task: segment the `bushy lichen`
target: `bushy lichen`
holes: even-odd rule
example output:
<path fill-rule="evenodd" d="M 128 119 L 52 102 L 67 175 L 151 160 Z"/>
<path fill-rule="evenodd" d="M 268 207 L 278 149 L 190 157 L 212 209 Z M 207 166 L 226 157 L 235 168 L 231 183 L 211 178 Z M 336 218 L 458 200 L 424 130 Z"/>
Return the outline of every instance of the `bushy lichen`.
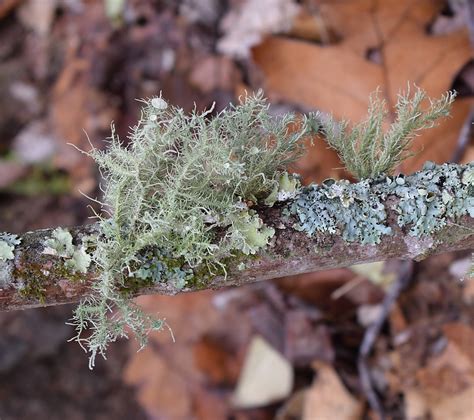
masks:
<path fill-rule="evenodd" d="M 412 154 L 410 147 L 413 139 L 418 135 L 419 131 L 436 126 L 441 118 L 449 115 L 451 106 L 456 96 L 455 92 L 448 92 L 439 99 L 430 99 L 423 90 L 415 87 L 415 91 L 412 95 L 409 84 L 407 90 L 399 94 L 395 107 L 396 113 L 396 119 L 385 133 L 383 127 L 388 112 L 385 101 L 380 99 L 378 90 L 373 94 L 370 99 L 367 119 L 349 128 L 349 121 L 336 122 L 331 116 L 325 116 L 320 113 L 315 113 L 311 115 L 313 128 L 318 129 L 323 133 L 329 145 L 337 151 L 346 168 L 358 179 L 374 178 L 384 174 L 390 174 L 398 164 Z M 423 109 L 423 102 L 428 102 L 429 106 Z"/>
<path fill-rule="evenodd" d="M 357 241 L 363 244 L 378 244 L 382 236 L 390 234 L 391 230 L 387 225 L 387 212 L 384 203 L 388 196 L 398 197 L 392 207 L 398 215 L 397 223 L 401 227 L 407 227 L 410 235 L 415 236 L 428 235 L 443 228 L 449 221 L 468 214 L 474 218 L 474 201 L 473 164 L 463 165 L 445 164 L 437 166 L 429 161 L 421 171 L 410 176 L 381 177 L 352 184 L 345 180 L 340 181 L 328 180 L 321 185 L 312 185 L 304 189 L 289 207 L 288 211 L 296 217 L 298 221 L 295 228 L 312 236 L 317 232 L 335 234 L 341 234 L 344 239 L 349 242 Z"/>
<path fill-rule="evenodd" d="M 94 293 L 78 307 L 75 314 L 79 340 L 86 326 L 93 326 L 92 334 L 83 341 L 90 349 L 92 362 L 97 353 L 103 353 L 108 343 L 125 334 L 123 327 L 128 324 L 142 342 L 146 341 L 143 325 L 162 326 L 151 321 L 119 292 L 127 286 L 131 266 L 140 261 L 144 264 L 133 274 L 150 279 L 155 279 L 178 289 L 185 286 L 188 270 L 206 268 L 209 273 L 225 271 L 224 260 L 235 253 L 252 254 L 267 244 L 274 231 L 265 225 L 251 207 L 264 201 L 274 189 L 284 185 L 288 190 L 279 190 L 279 194 L 293 194 L 295 185 L 283 175 L 286 166 L 301 156 L 303 149 L 301 139 L 308 132 L 306 120 L 288 114 L 280 118 L 271 117 L 265 100 L 259 93 L 209 119 L 210 112 L 185 114 L 183 110 L 168 105 L 161 97 L 145 100 L 141 119 L 131 133 L 129 146 L 124 146 L 113 132 L 108 150 L 104 152 L 94 149 L 89 153 L 97 162 L 106 181 L 103 202 L 104 218 L 100 217 L 101 231 L 93 259 L 101 274 L 94 286 Z M 164 256 L 185 262 L 182 267 L 172 268 L 160 261 L 160 254 L 143 259 L 149 249 L 159 250 Z M 122 322 L 111 326 L 106 314 L 112 307 L 122 310 Z M 126 317 L 131 314 L 135 317 L 128 322 Z"/>
<path fill-rule="evenodd" d="M 43 254 L 46 254 L 60 257 L 64 259 L 65 267 L 73 273 L 77 272 L 82 273 L 86 273 L 91 263 L 91 256 L 86 251 L 86 247 L 84 243 L 79 246 L 75 246 L 73 243 L 73 238 L 71 234 L 68 230 L 59 227 L 52 232 L 51 237 L 45 240 Z"/>

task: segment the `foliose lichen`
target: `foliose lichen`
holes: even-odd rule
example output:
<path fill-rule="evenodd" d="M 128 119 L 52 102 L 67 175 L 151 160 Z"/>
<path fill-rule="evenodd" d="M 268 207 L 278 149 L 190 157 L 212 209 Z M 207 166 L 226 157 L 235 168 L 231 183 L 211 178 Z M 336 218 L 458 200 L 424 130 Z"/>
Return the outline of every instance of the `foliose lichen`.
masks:
<path fill-rule="evenodd" d="M 229 229 L 229 237 L 235 249 L 242 251 L 245 255 L 254 254 L 260 249 L 266 246 L 275 233 L 275 229 L 266 226 L 256 212 L 252 210 L 244 211 L 236 215 Z"/>
<path fill-rule="evenodd" d="M 296 216 L 298 221 L 295 225 L 295 229 L 306 232 L 310 237 L 317 233 L 341 234 L 344 240 L 351 242 L 357 241 L 363 244 L 375 244 L 380 242 L 382 235 L 390 234 L 391 230 L 386 224 L 387 215 L 381 196 L 371 190 L 371 181 L 367 180 L 354 184 L 346 180 L 337 181 L 329 178 L 320 185 L 312 185 L 303 189 L 302 193 L 290 204 L 289 213 Z"/>
<path fill-rule="evenodd" d="M 387 212 L 384 203 L 388 196 L 394 196 L 398 198 L 391 207 L 398 215 L 397 222 L 400 227 L 407 227 L 410 235 L 419 237 L 428 235 L 443 228 L 449 221 L 468 214 L 474 218 L 474 164 L 461 165 L 449 164 L 437 165 L 427 161 L 422 171 L 406 177 L 402 175 L 391 177 L 382 176 L 372 180 L 366 180 L 356 183 L 350 183 L 346 180 L 327 180 L 321 185 L 312 185 L 303 189 L 299 196 L 290 205 L 287 211 L 298 219 L 294 229 L 306 232 L 311 237 L 317 232 L 343 235 L 343 239 L 349 242 L 359 242 L 363 244 L 378 244 L 383 235 L 389 235 L 391 230 L 387 223 Z"/>
<path fill-rule="evenodd" d="M 129 266 L 137 267 L 129 269 L 129 277 L 135 277 L 146 282 L 146 284 L 150 286 L 162 283 L 169 283 L 179 290 L 183 288 L 193 275 L 193 270 L 189 268 L 184 268 L 184 262 L 174 259 L 171 253 L 164 250 L 159 249 L 155 247 L 139 254 Z"/>
<path fill-rule="evenodd" d="M 86 251 L 86 247 L 83 242 L 80 246 L 75 246 L 73 243 L 73 238 L 71 234 L 68 230 L 59 227 L 52 232 L 51 237 L 45 240 L 43 254 L 46 254 L 60 257 L 64 259 L 65 267 L 73 273 L 77 272 L 82 273 L 86 273 L 91 263 L 91 256 Z"/>
<path fill-rule="evenodd" d="M 268 197 L 264 199 L 264 204 L 271 207 L 277 202 L 281 202 L 286 201 L 295 197 L 298 193 L 301 187 L 301 180 L 299 174 L 288 174 L 288 172 L 283 172 L 285 173 L 281 174 L 278 180 L 278 184 L 275 185 L 272 191 Z"/>
<path fill-rule="evenodd" d="M 14 259 L 14 255 L 13 250 L 14 252 L 15 247 L 21 243 L 21 239 L 17 235 L 6 233 L 0 233 L 0 262 L 3 261 L 10 260 Z"/>
<path fill-rule="evenodd" d="M 408 177 L 387 178 L 388 191 L 401 199 L 394 208 L 398 214 L 398 224 L 403 227 L 409 225 L 409 234 L 413 236 L 428 235 L 443 228 L 447 223 L 449 219 L 455 219 L 468 214 L 474 218 L 474 163 L 462 166 L 451 164 L 445 164 L 438 166 L 428 161 L 424 166 L 423 170 Z"/>

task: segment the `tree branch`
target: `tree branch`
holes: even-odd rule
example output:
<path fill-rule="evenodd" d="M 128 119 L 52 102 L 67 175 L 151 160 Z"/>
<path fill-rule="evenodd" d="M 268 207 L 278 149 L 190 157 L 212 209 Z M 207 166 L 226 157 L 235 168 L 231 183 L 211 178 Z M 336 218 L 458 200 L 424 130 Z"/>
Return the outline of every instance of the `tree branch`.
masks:
<path fill-rule="evenodd" d="M 282 216 L 283 206 L 265 207 L 258 212 L 268 226 L 273 226 L 276 232 L 269 245 L 257 255 L 230 257 L 227 262 L 227 276 L 219 275 L 179 290 L 168 284 L 158 284 L 152 287 L 138 287 L 128 290 L 135 295 L 149 294 L 153 293 L 171 295 L 181 292 L 189 292 L 204 289 L 216 289 L 229 286 L 239 286 L 249 283 L 286 276 L 395 258 L 402 259 L 423 259 L 430 255 L 449 251 L 474 249 L 474 218 L 465 215 L 457 220 L 448 220 L 445 227 L 431 234 L 418 237 L 409 235 L 406 228 L 400 228 L 396 222 L 397 216 L 392 208 L 394 197 L 388 196 L 384 203 L 387 213 L 387 225 L 391 227 L 392 234 L 383 236 L 381 242 L 376 245 L 366 245 L 356 242 L 346 242 L 340 235 L 318 234 L 310 238 L 304 233 L 296 230 L 292 227 L 294 222 Z M 52 229 L 47 229 L 25 233 L 21 238 L 21 244 L 14 249 L 14 260 L 0 261 L 0 310 L 11 310 L 75 302 L 87 295 L 98 273 L 97 268 L 92 265 L 86 274 L 73 273 L 66 266 L 63 258 L 45 254 L 45 240 L 51 237 Z M 97 224 L 93 224 L 70 229 L 75 244 L 81 243 L 83 237 L 99 233 Z"/>

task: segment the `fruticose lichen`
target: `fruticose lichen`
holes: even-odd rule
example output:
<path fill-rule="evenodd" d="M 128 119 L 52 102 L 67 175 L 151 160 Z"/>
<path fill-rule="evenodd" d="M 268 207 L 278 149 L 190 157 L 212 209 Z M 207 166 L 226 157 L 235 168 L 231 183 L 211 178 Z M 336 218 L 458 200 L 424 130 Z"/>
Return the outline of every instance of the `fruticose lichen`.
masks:
<path fill-rule="evenodd" d="M 298 220 L 294 227 L 312 236 L 318 233 L 341 234 L 345 241 L 376 244 L 392 232 L 387 222 L 386 198 L 390 195 L 397 197 L 392 207 L 398 214 L 398 223 L 413 235 L 426 235 L 443 226 L 449 218 L 472 213 L 472 164 L 461 168 L 450 165 L 434 166 L 410 177 L 389 177 L 382 174 L 406 157 L 408 144 L 419 129 L 433 126 L 438 117 L 447 115 L 454 93 L 433 102 L 425 114 L 420 107 L 425 93 L 417 89 L 413 98 L 402 94 L 397 105 L 398 119 L 386 135 L 382 135 L 383 103 L 372 100 L 368 120 L 346 133 L 346 123 L 339 125 L 333 121 L 319 121 L 320 113 L 298 118 L 290 114 L 272 118 L 261 94 L 245 98 L 242 102 L 211 117 L 212 109 L 203 113 L 193 112 L 188 116 L 182 109 L 170 106 L 161 96 L 145 100 L 140 121 L 131 131 L 129 145 L 123 145 L 112 129 L 108 151 L 94 149 L 87 154 L 96 160 L 104 179 L 104 195 L 99 219 L 100 233 L 96 240 L 92 261 L 99 275 L 92 285 L 93 290 L 76 309 L 72 322 L 77 328 L 77 339 L 90 353 L 91 368 L 98 353 L 104 356 L 108 344 L 132 331 L 143 347 L 149 331 L 162 329 L 164 322 L 144 313 L 130 300 L 134 292 L 142 287 L 158 286 L 174 292 L 191 285 L 202 285 L 214 275 L 225 275 L 229 258 L 242 270 L 248 258 L 258 257 L 258 252 L 267 247 L 275 233 L 274 227 L 266 225 L 258 211 L 263 206 L 285 206 L 284 201 L 292 199 L 285 211 Z M 376 177 L 352 184 L 347 181 L 326 180 L 323 184 L 301 188 L 298 176 L 289 174 L 284 170 L 303 153 L 303 137 L 321 130 L 348 167 L 359 178 Z M 57 231 L 46 245 L 75 269 L 84 269 L 89 262 L 74 254 L 77 250 L 67 232 Z M 93 329 L 86 338 L 82 333 L 88 328 Z"/>
<path fill-rule="evenodd" d="M 73 273 L 77 272 L 82 273 L 86 273 L 91 263 L 91 256 L 86 252 L 86 248 L 84 244 L 76 247 L 73 243 L 73 238 L 71 234 L 68 230 L 59 227 L 54 230 L 51 237 L 45 240 L 43 254 L 46 254 L 56 256 L 63 258 L 65 267 Z"/>
<path fill-rule="evenodd" d="M 363 244 L 378 244 L 383 235 L 389 235 L 391 230 L 387 223 L 387 210 L 384 204 L 390 195 L 398 198 L 391 207 L 398 215 L 397 222 L 400 227 L 406 227 L 411 236 L 425 236 L 443 228 L 450 219 L 455 219 L 468 214 L 474 218 L 474 164 L 463 165 L 445 164 L 439 166 L 427 161 L 422 171 L 409 176 L 381 177 L 352 184 L 345 180 L 338 181 L 328 180 L 321 185 L 312 185 L 303 189 L 299 196 L 289 205 L 287 212 L 297 217 L 296 229 L 306 232 L 310 237 L 318 232 L 322 233 L 339 234 L 348 242 L 359 242 Z"/>
<path fill-rule="evenodd" d="M 238 253 L 251 254 L 266 246 L 275 230 L 266 226 L 252 206 L 262 203 L 276 189 L 278 199 L 295 193 L 295 185 L 284 173 L 285 167 L 303 154 L 303 138 L 308 132 L 307 120 L 288 114 L 280 118 L 271 117 L 262 94 L 245 98 L 239 105 L 227 109 L 210 118 L 212 110 L 188 115 L 181 109 L 170 106 L 160 97 L 145 100 L 140 121 L 131 133 L 129 146 L 124 146 L 113 132 L 107 152 L 94 149 L 88 154 L 96 160 L 105 179 L 103 214 L 100 218 L 101 231 L 92 260 L 101 273 L 94 285 L 94 291 L 75 311 L 74 322 L 77 326 L 78 338 L 91 352 L 91 365 L 97 353 L 103 354 L 108 343 L 125 334 L 124 327 L 128 326 L 144 344 L 149 329 L 161 328 L 163 324 L 143 314 L 121 291 L 138 280 L 165 285 L 173 290 L 184 288 L 187 282 L 195 282 L 194 270 L 202 277 L 216 273 L 225 272 L 225 259 Z M 81 333 L 88 326 L 92 326 L 92 335 L 82 339 Z M 111 308 L 119 308 L 113 320 L 106 318 Z M 165 261 L 178 260 L 182 265 L 173 268 Z"/>
<path fill-rule="evenodd" d="M 437 125 L 442 117 L 449 116 L 451 106 L 456 96 L 456 92 L 448 92 L 438 99 L 428 98 L 425 91 L 415 86 L 413 95 L 409 84 L 405 92 L 400 92 L 395 106 L 396 118 L 387 131 L 382 130 L 388 114 L 386 103 L 379 96 L 379 90 L 370 96 L 368 115 L 365 120 L 349 128 L 349 121 L 336 121 L 330 116 L 325 116 L 318 112 L 311 114 L 313 128 L 323 133 L 329 145 L 337 151 L 346 168 L 358 179 L 376 178 L 382 174 L 390 174 L 397 165 L 413 153 L 410 149 L 411 142 L 418 134 L 420 130 L 431 128 Z M 429 107 L 422 109 L 425 102 L 429 103 Z"/>

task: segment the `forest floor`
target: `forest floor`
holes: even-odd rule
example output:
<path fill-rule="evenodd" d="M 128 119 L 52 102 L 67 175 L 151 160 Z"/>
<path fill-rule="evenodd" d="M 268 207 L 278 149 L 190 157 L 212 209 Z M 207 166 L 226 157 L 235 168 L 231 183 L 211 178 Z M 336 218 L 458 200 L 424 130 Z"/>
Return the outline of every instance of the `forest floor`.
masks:
<path fill-rule="evenodd" d="M 158 95 L 187 110 L 215 107 L 217 113 L 244 93 L 263 88 L 275 113 L 318 110 L 355 121 L 365 118 L 369 96 L 378 86 L 389 107 L 396 102 L 397 93 L 411 81 L 436 98 L 451 88 L 459 92 L 449 119 L 418 137 L 413 146 L 414 156 L 398 169 L 408 174 L 421 168 L 424 161 L 470 163 L 474 158 L 471 125 L 474 114 L 473 22 L 469 20 L 468 3 L 425 0 L 253 1 L 184 0 L 180 2 L 127 0 L 8 0 L 0 3 L 0 231 L 14 232 L 87 223 L 92 213 L 85 195 L 99 197 L 99 174 L 93 162 L 67 144 L 87 150 L 89 137 L 96 147 L 105 147 L 112 120 L 122 140 L 137 119 L 140 105 L 136 99 Z M 236 289 L 169 296 L 142 296 L 136 300 L 147 310 L 166 318 L 176 341 L 167 330 L 152 335 L 149 346 L 138 352 L 135 340 L 117 342 L 110 347 L 107 360 L 98 360 L 94 371 L 89 371 L 87 357 L 76 342 L 67 342 L 74 332 L 65 322 L 71 317 L 72 305 L 0 314 L 0 419 L 120 419 L 353 420 L 378 418 L 367 402 L 357 368 L 358 353 L 366 328 L 380 318 L 383 299 L 401 272 L 401 262 L 390 261 L 264 282 Z M 410 284 L 394 305 L 367 361 L 370 377 L 387 419 L 433 420 L 470 420 L 474 411 L 474 281 L 464 277 L 472 259 L 469 251 L 432 257 L 411 264 Z M 306 182 L 346 176 L 335 153 L 318 140 L 292 169 L 302 174 Z"/>

